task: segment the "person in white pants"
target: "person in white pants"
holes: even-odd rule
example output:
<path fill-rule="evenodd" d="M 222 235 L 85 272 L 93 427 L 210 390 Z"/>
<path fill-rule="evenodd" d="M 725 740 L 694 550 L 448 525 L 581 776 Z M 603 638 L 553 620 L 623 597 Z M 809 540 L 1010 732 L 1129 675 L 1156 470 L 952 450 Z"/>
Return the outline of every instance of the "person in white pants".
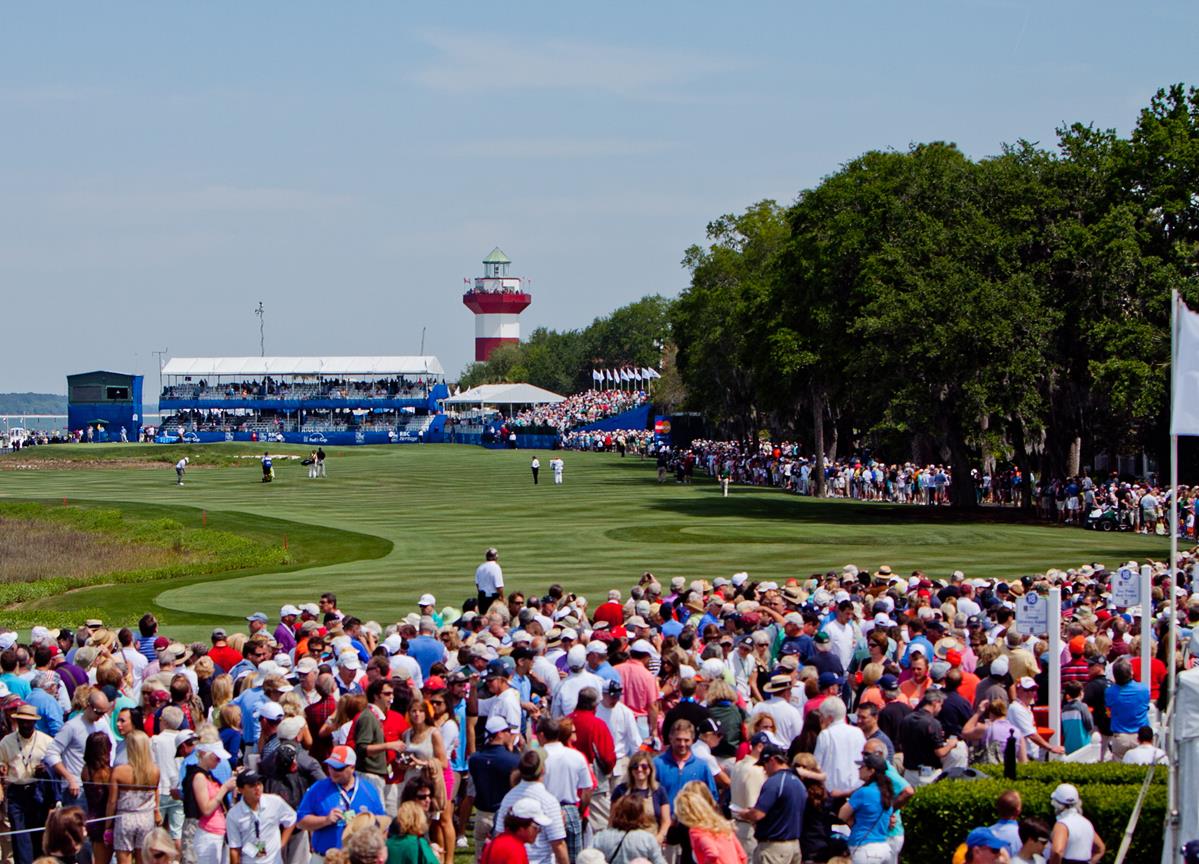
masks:
<path fill-rule="evenodd" d="M 552 470 L 555 485 L 562 485 L 563 479 L 564 462 L 560 456 L 556 456 L 550 461 L 550 466 Z"/>

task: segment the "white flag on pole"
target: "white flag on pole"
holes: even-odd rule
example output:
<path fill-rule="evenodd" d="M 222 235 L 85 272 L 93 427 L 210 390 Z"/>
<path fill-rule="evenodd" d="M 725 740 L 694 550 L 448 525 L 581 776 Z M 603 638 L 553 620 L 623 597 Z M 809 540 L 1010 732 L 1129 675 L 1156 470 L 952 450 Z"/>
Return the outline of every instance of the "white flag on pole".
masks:
<path fill-rule="evenodd" d="M 1199 435 L 1199 314 L 1190 310 L 1179 297 L 1174 312 L 1174 327 L 1170 435 Z"/>
<path fill-rule="evenodd" d="M 626 382 L 630 380 L 630 375 L 626 369 L 621 369 L 621 378 L 622 382 Z"/>
<path fill-rule="evenodd" d="M 593 369 L 592 374 L 593 380 L 601 382 L 604 380 L 604 376 L 600 371 Z"/>
<path fill-rule="evenodd" d="M 637 367 L 633 367 L 631 371 L 634 381 L 641 382 L 643 377 L 641 370 Z"/>
<path fill-rule="evenodd" d="M 646 378 L 650 380 L 660 378 L 660 374 L 651 368 L 647 367 L 642 371 Z"/>

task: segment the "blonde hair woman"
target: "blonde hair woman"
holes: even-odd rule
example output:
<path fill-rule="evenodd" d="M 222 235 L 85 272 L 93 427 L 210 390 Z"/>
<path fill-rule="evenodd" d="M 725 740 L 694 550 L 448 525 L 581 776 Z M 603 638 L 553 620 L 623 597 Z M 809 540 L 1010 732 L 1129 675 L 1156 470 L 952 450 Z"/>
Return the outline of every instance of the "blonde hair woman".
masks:
<path fill-rule="evenodd" d="M 732 823 L 721 815 L 706 785 L 696 780 L 684 785 L 675 798 L 675 815 L 679 822 L 688 828 L 693 857 L 697 864 L 746 864 L 747 856 L 735 835 Z"/>
<path fill-rule="evenodd" d="M 135 854 L 139 856 L 142 843 L 162 819 L 159 807 L 158 787 L 160 772 L 153 760 L 149 737 L 141 730 L 132 730 L 124 738 L 127 763 L 115 766 L 110 775 L 107 817 L 116 819 L 113 825 L 113 847 L 116 853 L 118 864 L 130 864 Z"/>
<path fill-rule="evenodd" d="M 416 801 L 402 803 L 398 809 L 394 824 L 395 832 L 386 842 L 389 864 L 438 864 L 443 851 L 429 843 L 425 836 L 429 829 L 429 823 L 423 810 Z M 448 851 L 452 855 L 454 850 Z"/>
<path fill-rule="evenodd" d="M 283 709 L 285 718 L 305 718 L 304 703 L 298 690 L 293 690 L 282 695 L 279 702 Z M 306 721 L 295 740 L 307 751 L 311 749 L 313 741 Z"/>
<path fill-rule="evenodd" d="M 221 719 L 222 708 L 233 700 L 233 678 L 226 674 L 221 674 L 213 678 L 210 693 L 212 705 L 208 718 L 210 722 L 216 723 L 219 728 L 224 728 Z"/>

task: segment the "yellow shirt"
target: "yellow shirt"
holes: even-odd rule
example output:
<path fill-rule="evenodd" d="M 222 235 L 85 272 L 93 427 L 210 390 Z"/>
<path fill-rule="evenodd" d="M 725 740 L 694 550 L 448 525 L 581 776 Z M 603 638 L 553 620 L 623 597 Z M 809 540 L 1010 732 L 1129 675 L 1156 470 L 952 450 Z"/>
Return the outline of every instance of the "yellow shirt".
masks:
<path fill-rule="evenodd" d="M 27 783 L 35 780 L 34 773 L 45 757 L 47 749 L 53 740 L 50 736 L 35 729 L 30 739 L 23 739 L 18 732 L 14 732 L 0 739 L 0 759 L 7 767 L 7 783 Z"/>

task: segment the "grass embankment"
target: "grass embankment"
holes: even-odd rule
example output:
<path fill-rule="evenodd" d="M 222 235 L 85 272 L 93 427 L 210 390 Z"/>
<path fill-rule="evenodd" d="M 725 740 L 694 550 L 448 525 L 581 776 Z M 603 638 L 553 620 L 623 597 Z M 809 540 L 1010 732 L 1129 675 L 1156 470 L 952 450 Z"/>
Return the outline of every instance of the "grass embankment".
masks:
<path fill-rule="evenodd" d="M 153 599 L 165 588 L 271 572 L 279 572 L 384 555 L 392 548 L 390 542 L 368 536 L 237 513 L 208 513 L 188 508 L 90 502 L 66 506 L 44 502 L 0 503 L 0 623 L 11 626 L 74 626 L 87 616 L 129 623 L 151 610 L 163 620 L 182 619 L 195 622 L 196 617 L 160 608 Z M 245 597 L 231 599 L 230 618 L 241 615 Z M 229 620 L 219 616 L 199 616 L 208 621 Z"/>

